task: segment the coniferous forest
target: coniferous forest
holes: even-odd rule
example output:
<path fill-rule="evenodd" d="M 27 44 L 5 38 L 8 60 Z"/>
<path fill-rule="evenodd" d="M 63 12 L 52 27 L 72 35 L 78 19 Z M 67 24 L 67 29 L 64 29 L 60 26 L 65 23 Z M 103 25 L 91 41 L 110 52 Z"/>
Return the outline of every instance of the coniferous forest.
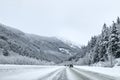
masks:
<path fill-rule="evenodd" d="M 84 63 L 89 64 L 89 65 L 92 64 L 100 62 L 108 62 L 106 61 L 110 62 L 111 66 L 113 64 L 113 60 L 117 58 L 120 58 L 120 18 L 118 17 L 115 23 L 114 20 L 111 26 L 109 26 L 105 23 L 104 23 L 101 34 L 97 35 L 98 36 L 93 36 L 86 46 L 82 46 L 81 49 L 81 50 L 84 55 L 82 56 L 84 59 Z"/>

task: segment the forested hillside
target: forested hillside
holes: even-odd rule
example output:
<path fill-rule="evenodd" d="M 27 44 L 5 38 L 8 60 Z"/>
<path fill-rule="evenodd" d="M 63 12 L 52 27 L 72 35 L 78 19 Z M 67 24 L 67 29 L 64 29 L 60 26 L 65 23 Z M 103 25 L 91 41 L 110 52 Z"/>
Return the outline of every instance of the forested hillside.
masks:
<path fill-rule="evenodd" d="M 74 46 L 74 47 L 54 37 L 44 37 L 31 34 L 27 34 L 23 32 L 13 28 L 6 26 L 2 24 L 0 24 L 0 63 L 19 64 L 34 64 L 39 61 L 43 61 L 43 64 L 49 62 L 55 63 L 59 63 L 69 59 L 72 56 L 76 54 L 78 54 L 80 49 L 76 46 Z M 31 61 L 31 63 L 28 62 Z M 47 62 L 44 62 L 45 61 Z"/>
<path fill-rule="evenodd" d="M 117 58 L 120 58 L 120 21 L 119 17 L 118 17 L 116 22 L 113 21 L 112 25 L 111 26 L 107 26 L 104 22 L 103 28 L 101 34 L 97 35 L 98 36 L 93 36 L 89 42 L 88 42 L 87 46 L 83 46 L 81 49 L 82 53 L 84 54 L 83 57 L 84 58 L 78 58 L 76 57 L 80 55 L 78 53 L 75 57 L 75 59 L 79 62 L 83 61 L 82 62 L 82 64 L 88 64 L 88 65 L 100 62 L 107 62 L 107 61 L 111 63 L 112 64 L 113 64 L 113 60 Z"/>

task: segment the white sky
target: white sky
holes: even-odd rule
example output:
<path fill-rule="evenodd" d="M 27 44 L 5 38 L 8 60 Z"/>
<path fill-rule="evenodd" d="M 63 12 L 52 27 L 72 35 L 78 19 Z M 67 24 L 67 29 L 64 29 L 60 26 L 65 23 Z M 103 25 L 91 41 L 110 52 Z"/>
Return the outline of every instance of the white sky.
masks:
<path fill-rule="evenodd" d="M 41 35 L 42 36 L 56 36 L 62 38 L 64 38 L 78 44 L 87 44 L 87 43 L 91 36 L 97 35 L 101 32 L 102 26 L 104 23 L 105 22 L 109 25 L 111 24 L 113 20 L 115 20 L 117 16 L 120 16 L 120 0 L 0 0 L 0 23 L 2 23 L 9 26 L 14 27 L 23 31 L 24 32 Z"/>

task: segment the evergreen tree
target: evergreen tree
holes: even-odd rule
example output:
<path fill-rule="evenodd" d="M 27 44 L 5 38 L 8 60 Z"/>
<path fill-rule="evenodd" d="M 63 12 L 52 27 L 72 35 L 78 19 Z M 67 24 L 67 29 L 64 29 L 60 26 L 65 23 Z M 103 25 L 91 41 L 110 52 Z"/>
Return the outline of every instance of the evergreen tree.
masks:
<path fill-rule="evenodd" d="M 93 63 L 99 62 L 100 58 L 100 49 L 99 40 L 93 50 L 92 55 L 93 53 Z"/>
<path fill-rule="evenodd" d="M 93 36 L 88 44 L 90 48 L 92 48 L 96 45 L 97 37 L 95 35 L 94 38 Z"/>
<path fill-rule="evenodd" d="M 104 23 L 101 35 L 101 40 L 104 41 L 108 41 L 109 40 L 109 36 L 110 32 L 109 29 L 105 23 Z"/>
<path fill-rule="evenodd" d="M 108 49 L 110 54 L 112 55 L 110 56 L 114 56 L 116 59 L 118 56 L 119 51 L 118 53 L 119 50 L 119 47 L 118 42 L 119 44 L 118 31 L 115 23 L 113 23 L 113 24 L 110 36 L 109 41 L 109 49 Z"/>
<path fill-rule="evenodd" d="M 120 24 L 120 18 L 118 16 L 117 20 L 117 24 Z"/>
<path fill-rule="evenodd" d="M 103 27 L 100 40 L 99 45 L 99 55 L 98 53 L 100 61 L 104 61 L 108 60 L 107 53 L 108 44 L 109 38 L 109 29 L 105 23 L 103 26 Z"/>

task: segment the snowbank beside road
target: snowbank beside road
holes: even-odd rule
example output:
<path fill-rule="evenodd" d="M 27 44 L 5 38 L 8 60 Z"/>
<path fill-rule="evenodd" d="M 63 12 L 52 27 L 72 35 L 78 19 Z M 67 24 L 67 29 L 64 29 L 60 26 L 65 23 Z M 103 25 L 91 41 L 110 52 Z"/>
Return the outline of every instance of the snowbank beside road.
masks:
<path fill-rule="evenodd" d="M 105 67 L 97 67 L 83 66 L 76 66 L 74 67 L 79 68 L 85 70 L 99 73 L 111 76 L 115 77 L 119 77 L 120 79 L 120 67 L 107 68 Z"/>

